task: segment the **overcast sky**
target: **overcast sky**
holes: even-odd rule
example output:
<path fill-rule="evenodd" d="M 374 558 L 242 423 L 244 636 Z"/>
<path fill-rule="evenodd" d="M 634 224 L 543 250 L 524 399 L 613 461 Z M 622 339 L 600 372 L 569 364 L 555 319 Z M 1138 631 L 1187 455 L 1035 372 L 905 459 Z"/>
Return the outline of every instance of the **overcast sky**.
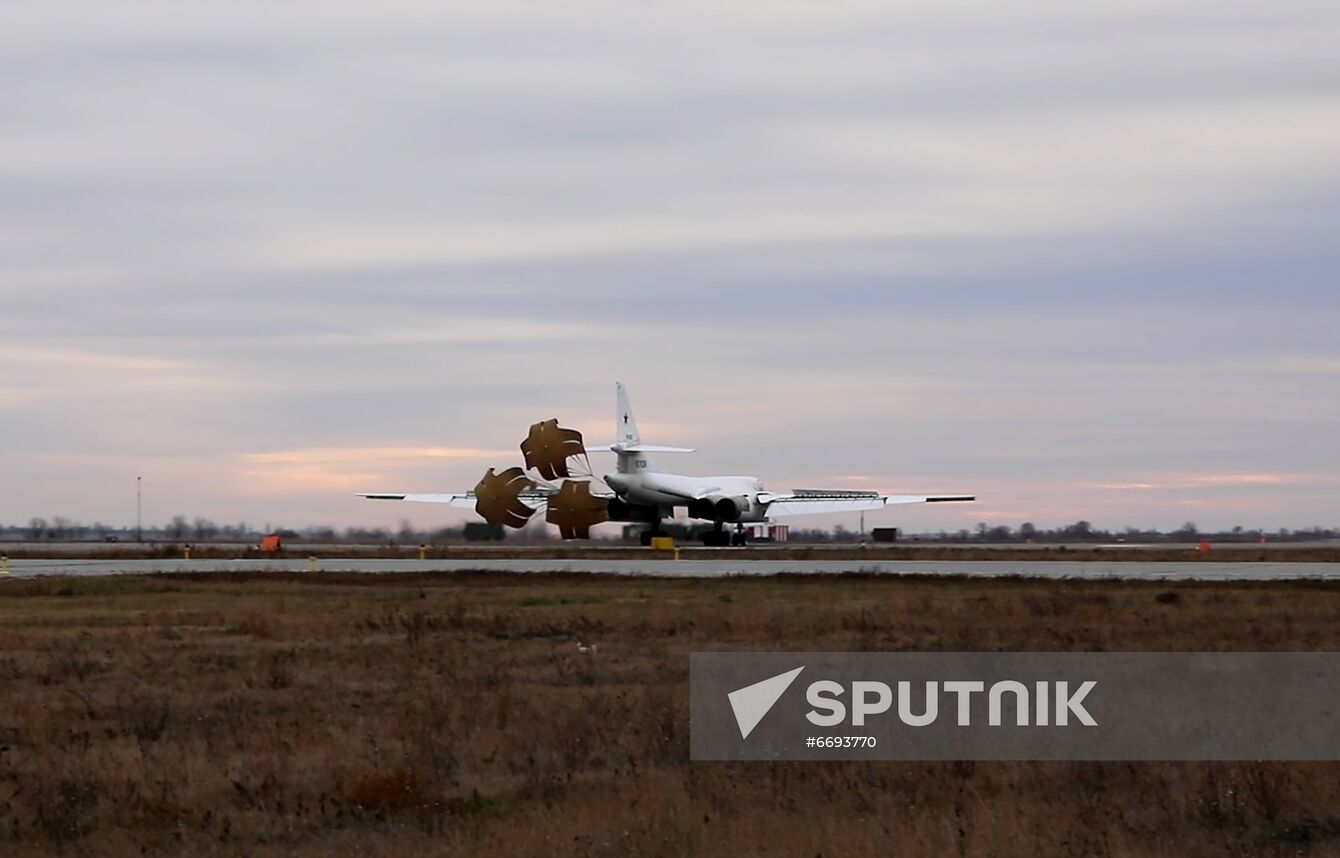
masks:
<path fill-rule="evenodd" d="M 671 462 L 689 473 L 757 473 L 775 490 L 809 486 L 979 493 L 980 504 L 886 510 L 866 522 L 915 530 L 1087 519 L 1103 526 L 1340 526 L 1340 5 L 1319 2 L 768 2 L 254 4 L 42 1 L 0 6 L 0 522 L 43 516 L 133 523 L 135 475 L 145 477 L 147 521 L 182 514 L 288 526 L 460 522 L 443 507 L 363 503 L 352 491 L 470 489 L 487 466 L 510 466 L 530 422 L 556 416 L 598 442 L 612 435 L 614 380 L 628 382 L 648 441 L 700 448 Z"/>

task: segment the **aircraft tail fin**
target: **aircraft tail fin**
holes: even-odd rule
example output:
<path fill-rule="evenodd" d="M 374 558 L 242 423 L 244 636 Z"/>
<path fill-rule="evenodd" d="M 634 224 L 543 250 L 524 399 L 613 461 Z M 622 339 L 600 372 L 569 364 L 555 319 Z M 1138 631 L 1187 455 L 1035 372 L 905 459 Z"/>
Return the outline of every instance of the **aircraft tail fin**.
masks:
<path fill-rule="evenodd" d="M 631 405 L 627 389 L 622 382 L 616 382 L 617 393 L 616 439 L 616 444 L 626 447 L 635 447 L 640 445 L 641 439 L 637 423 Z"/>
<path fill-rule="evenodd" d="M 695 451 L 688 448 L 643 444 L 637 422 L 632 409 L 627 389 L 622 382 L 616 383 L 617 395 L 617 405 L 615 442 L 607 447 L 617 455 L 617 468 L 620 473 L 630 473 L 655 470 L 655 466 L 649 455 L 653 453 L 691 453 Z"/>

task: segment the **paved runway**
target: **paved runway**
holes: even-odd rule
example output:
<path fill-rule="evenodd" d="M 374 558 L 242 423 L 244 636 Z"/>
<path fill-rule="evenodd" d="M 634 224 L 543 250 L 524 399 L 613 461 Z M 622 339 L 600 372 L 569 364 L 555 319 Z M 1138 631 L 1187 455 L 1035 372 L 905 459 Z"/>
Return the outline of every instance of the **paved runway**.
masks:
<path fill-rule="evenodd" d="M 519 573 L 579 572 L 642 576 L 709 578 L 736 575 L 871 573 L 885 575 L 929 575 L 983 577 L 1017 576 L 1052 579 L 1212 580 L 1257 581 L 1310 579 L 1317 580 L 1340 580 L 1340 563 L 1237 562 L 1080 562 L 1052 561 L 860 561 L 715 559 L 711 560 L 633 559 L 602 560 L 582 559 L 531 559 L 389 560 L 321 558 L 316 564 L 317 572 L 394 573 L 446 573 L 472 571 L 493 571 Z M 311 572 L 308 560 L 96 560 L 60 559 L 56 560 L 9 560 L 9 579 L 49 576 L 100 576 L 124 574 L 218 573 L 239 572 Z"/>

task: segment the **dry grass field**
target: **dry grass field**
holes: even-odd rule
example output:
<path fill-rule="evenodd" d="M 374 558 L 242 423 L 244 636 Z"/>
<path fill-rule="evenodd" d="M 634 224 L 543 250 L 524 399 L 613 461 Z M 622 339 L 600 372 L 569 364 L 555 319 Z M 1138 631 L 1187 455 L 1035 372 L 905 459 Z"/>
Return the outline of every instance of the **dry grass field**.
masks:
<path fill-rule="evenodd" d="M 687 653 L 715 649 L 878 650 L 1340 650 L 1340 590 L 1304 583 L 1183 585 L 981 580 L 818 578 L 660 580 L 575 576 L 209 576 L 200 577 L 0 580 L 0 855 L 436 855 L 741 856 L 1340 855 L 1340 764 L 689 764 Z M 594 658 L 578 654 L 578 640 L 599 644 Z"/>

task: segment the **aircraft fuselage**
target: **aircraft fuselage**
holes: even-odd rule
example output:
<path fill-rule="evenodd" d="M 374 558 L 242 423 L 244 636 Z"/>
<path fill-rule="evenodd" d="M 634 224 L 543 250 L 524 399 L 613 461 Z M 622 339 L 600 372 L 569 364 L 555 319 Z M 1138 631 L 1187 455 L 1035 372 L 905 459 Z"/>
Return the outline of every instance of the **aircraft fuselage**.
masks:
<path fill-rule="evenodd" d="M 671 516 L 674 507 L 685 507 L 691 517 L 732 522 L 761 522 L 766 520 L 767 504 L 760 502 L 760 496 L 765 494 L 762 480 L 748 476 L 725 476 L 697 477 L 657 472 L 624 472 L 606 475 L 603 480 L 619 497 L 630 505 L 656 507 L 667 511 L 667 517 Z"/>

